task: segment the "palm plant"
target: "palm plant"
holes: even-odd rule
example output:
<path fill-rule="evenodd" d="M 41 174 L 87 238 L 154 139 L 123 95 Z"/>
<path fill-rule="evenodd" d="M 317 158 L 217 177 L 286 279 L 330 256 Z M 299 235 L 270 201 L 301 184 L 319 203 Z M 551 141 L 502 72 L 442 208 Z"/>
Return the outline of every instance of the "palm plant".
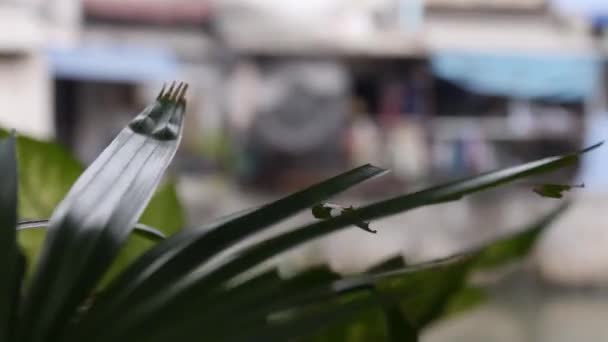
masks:
<path fill-rule="evenodd" d="M 426 206 L 457 200 L 467 195 L 533 175 L 549 172 L 576 163 L 580 154 L 596 148 L 599 144 L 579 152 L 548 158 L 387 199 L 303 225 L 261 241 L 242 243 L 300 211 L 311 209 L 328 198 L 364 181 L 383 174 L 386 170 L 370 165 L 364 165 L 262 206 L 222 218 L 200 227 L 182 230 L 166 239 L 154 228 L 141 225 L 138 221 L 178 148 L 182 133 L 186 86 L 182 84 L 160 92 L 154 103 L 139 114 L 81 175 L 47 221 L 17 223 L 18 170 L 14 135 L 0 142 L 0 264 L 3 271 L 0 284 L 0 340 L 13 342 L 76 341 L 226 341 L 345 340 L 356 326 L 364 340 L 416 341 L 420 330 L 436 319 L 455 310 L 473 289 L 467 285 L 467 275 L 477 270 L 498 265 L 526 254 L 539 234 L 566 206 L 559 208 L 521 232 L 451 257 L 416 265 L 406 265 L 397 257 L 356 276 L 341 276 L 324 267 L 317 267 L 289 279 L 282 278 L 274 269 L 252 272 L 266 261 L 298 245 L 362 222 Z M 138 233 L 157 243 L 104 286 L 100 283 L 131 233 Z M 16 238 L 16 230 L 44 227 L 48 232 L 38 260 L 27 260 Z M 25 278 L 27 265 L 33 270 L 30 278 Z"/>

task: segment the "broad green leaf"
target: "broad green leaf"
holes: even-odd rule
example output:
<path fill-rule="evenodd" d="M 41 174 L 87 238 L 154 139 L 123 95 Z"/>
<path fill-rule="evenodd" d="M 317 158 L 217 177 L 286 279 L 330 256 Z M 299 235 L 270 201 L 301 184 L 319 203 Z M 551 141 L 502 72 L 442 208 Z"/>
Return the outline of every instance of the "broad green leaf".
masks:
<path fill-rule="evenodd" d="M 215 340 L 224 340 L 220 338 L 227 327 L 222 327 L 222 322 L 230 322 L 231 326 L 243 326 L 259 322 L 270 313 L 313 303 L 328 301 L 347 293 L 356 293 L 390 281 L 422 272 L 434 272 L 438 277 L 451 267 L 459 267 L 463 261 L 472 262 L 468 253 L 466 257 L 459 256 L 414 266 L 396 272 L 350 277 L 345 279 L 331 280 L 336 276 L 316 276 L 327 274 L 322 268 L 312 270 L 292 279 L 288 279 L 260 290 L 249 291 L 247 282 L 235 289 L 239 295 L 233 297 L 230 292 L 224 296 L 218 296 L 214 293 L 212 302 L 202 302 L 192 301 L 188 307 L 181 307 L 179 319 L 165 321 L 163 326 L 154 331 L 155 324 L 147 325 L 148 329 L 135 332 L 126 338 L 142 337 L 149 333 L 149 337 L 158 336 L 162 332 L 173 335 L 166 336 L 186 336 L 200 330 L 202 321 L 206 323 L 206 331 L 220 329 Z M 371 310 L 364 308 L 352 316 L 355 326 L 352 331 L 349 326 L 345 329 L 329 329 L 331 338 L 339 340 L 338 336 L 358 336 L 362 339 L 353 341 L 374 340 L 379 337 L 388 335 L 382 313 L 378 308 Z M 453 285 L 442 283 L 442 288 Z M 235 316 L 235 312 L 243 313 Z M 173 316 L 178 313 L 171 311 Z M 244 297 L 243 292 L 248 293 Z"/>
<path fill-rule="evenodd" d="M 46 233 L 45 229 L 29 229 L 16 232 L 19 245 L 21 248 L 25 257 L 28 262 L 25 274 L 24 284 L 26 285 L 30 283 L 34 268 L 37 264 L 38 257 L 41 251 Z"/>
<path fill-rule="evenodd" d="M 413 325 L 418 329 L 423 328 L 442 314 L 452 295 L 461 289 L 465 284 L 475 259 L 475 254 L 468 257 L 458 257 L 446 262 L 424 269 L 393 276 L 380 276 L 376 284 L 378 291 L 385 293 L 391 297 L 400 299 L 401 307 Z"/>
<path fill-rule="evenodd" d="M 341 327 L 335 327 L 326 331 L 333 340 L 340 340 L 340 335 L 344 340 L 361 341 L 382 340 L 408 337 L 405 341 L 416 340 L 418 330 L 428 321 L 441 312 L 447 300 L 455 289 L 460 288 L 466 279 L 469 268 L 473 261 L 475 256 L 470 254 L 464 254 L 407 267 L 399 270 L 374 274 L 349 277 L 336 281 L 330 286 L 325 285 L 325 291 L 314 290 L 315 294 L 308 300 L 317 298 L 326 291 L 324 295 L 346 293 L 363 289 L 372 289 L 381 306 L 375 309 L 368 308 L 362 312 L 360 317 L 351 324 L 346 324 Z"/>
<path fill-rule="evenodd" d="M 59 145 L 55 143 L 41 141 L 20 135 L 17 139 L 17 157 L 19 165 L 19 215 L 21 219 L 42 219 L 50 217 L 53 211 L 82 172 L 84 168 L 72 155 Z M 6 131 L 0 130 L 0 136 L 6 135 Z"/>
<path fill-rule="evenodd" d="M 204 321 L 208 324 L 207 335 L 210 339 L 211 334 L 218 334 L 222 329 L 231 328 L 224 325 L 228 320 L 233 324 L 241 324 L 238 322 L 258 321 L 264 321 L 265 313 L 269 310 L 267 306 L 270 302 L 273 307 L 280 308 L 285 307 L 290 301 L 291 294 L 305 293 L 307 289 L 323 284 L 330 283 L 339 279 L 339 275 L 330 270 L 327 266 L 318 266 L 301 273 L 294 277 L 282 280 L 274 270 L 262 274 L 227 292 L 222 291 L 212 294 L 217 300 L 205 304 L 206 309 L 203 313 L 199 310 L 181 312 L 182 318 L 177 326 L 167 327 L 162 325 L 146 326 L 140 331 L 130 332 L 130 337 L 145 340 L 149 337 L 153 340 L 159 336 L 184 336 L 183 334 L 194 334 L 200 330 L 200 322 Z M 234 314 L 235 309 L 242 313 L 237 318 Z M 230 320 L 225 319 L 232 316 Z"/>
<path fill-rule="evenodd" d="M 148 325 L 151 341 L 164 332 L 168 338 L 195 336 L 204 323 L 206 332 L 215 331 L 217 341 L 232 326 L 245 326 L 263 322 L 265 317 L 273 312 L 295 308 L 315 302 L 322 302 L 345 293 L 373 288 L 389 298 L 381 308 L 364 308 L 350 317 L 348 323 L 328 326 L 311 340 L 318 342 L 327 341 L 370 341 L 383 340 L 396 336 L 400 340 L 406 337 L 414 341 L 418 329 L 423 328 L 435 320 L 476 304 L 484 299 L 483 293 L 466 286 L 468 275 L 487 259 L 498 246 L 514 245 L 521 246 L 523 241 L 530 242 L 531 231 L 538 237 L 538 231 L 547 227 L 565 208 L 560 207 L 526 229 L 465 253 L 450 257 L 397 269 L 404 262 L 400 257 L 392 258 L 371 269 L 381 272 L 335 280 L 336 275 L 324 268 L 315 268 L 291 279 L 281 280 L 272 272 L 241 284 L 225 293 L 211 292 L 212 300 L 200 302 L 191 297 L 191 306 L 181 306 L 179 319 L 175 321 L 168 320 L 156 330 Z M 525 254 L 529 250 L 517 247 L 517 253 L 509 252 L 509 256 Z M 231 326 L 221 328 L 223 322 L 230 322 Z M 132 336 L 146 336 L 143 331 Z M 150 324 L 155 328 L 159 324 Z M 498 248 L 504 251 L 505 247 Z M 409 324 L 404 325 L 403 320 Z"/>
<path fill-rule="evenodd" d="M 462 254 L 418 265 L 398 267 L 403 261 L 400 257 L 392 258 L 371 269 L 381 273 L 341 280 L 335 283 L 344 283 L 331 287 L 341 291 L 350 290 L 362 287 L 373 286 L 384 293 L 400 301 L 404 315 L 417 327 L 422 328 L 438 318 L 454 313 L 477 304 L 485 298 L 483 291 L 466 286 L 466 280 L 469 274 L 480 267 L 492 265 L 497 266 L 509 260 L 521 257 L 529 252 L 531 246 L 541 231 L 547 228 L 564 210 L 567 206 L 563 205 L 548 214 L 519 232 L 498 239 L 491 243 Z M 359 340 L 353 337 L 353 341 L 378 340 L 382 329 L 378 322 L 378 312 L 365 311 L 353 324 L 338 328 L 331 328 L 321 336 L 319 340 L 339 340 L 345 336 L 359 336 Z M 237 305 L 231 303 L 227 309 L 231 312 L 237 312 L 246 308 L 237 300 Z M 269 295 L 263 296 L 258 291 L 259 301 L 255 306 L 260 308 L 265 301 L 270 301 Z M 323 285 L 319 281 L 315 284 L 309 284 L 308 289 Z M 224 314 L 218 313 L 220 319 L 229 317 Z M 223 297 L 217 299 L 218 305 L 222 305 Z M 314 298 L 325 292 L 316 292 Z M 278 294 L 274 289 L 268 293 Z M 246 282 L 239 287 L 248 287 Z M 290 297 L 289 292 L 281 296 Z"/>
<path fill-rule="evenodd" d="M 141 113 L 126 127 L 79 178 L 53 213 L 39 260 L 24 300 L 22 319 L 18 333 L 19 340 L 23 342 L 40 342 L 61 339 L 67 324 L 71 323 L 78 307 L 92 292 L 117 255 L 159 184 L 166 169 L 175 154 L 181 138 L 183 115 L 185 109 L 184 88 L 181 84 L 175 91 L 171 88 L 167 94 L 161 93 L 156 102 Z"/>
<path fill-rule="evenodd" d="M 2 274 L 0 278 L 0 341 L 7 341 L 12 333 L 19 295 L 18 290 L 20 286 L 22 271 L 20 265 L 20 252 L 16 240 L 15 228 L 17 221 L 17 165 L 15 147 L 15 136 L 0 141 L 0 267 Z"/>
<path fill-rule="evenodd" d="M 415 333 L 415 331 L 401 310 L 398 301 L 383 301 L 383 306 L 379 308 L 373 308 L 365 310 L 352 319 L 353 320 L 344 324 L 331 326 L 325 329 L 311 339 L 311 341 L 318 342 L 347 341 L 352 342 L 383 341 L 391 339 L 390 341 L 409 341 L 401 334 L 408 334 L 408 331 Z M 370 274 L 392 271 L 402 269 L 407 267 L 401 254 L 385 260 L 369 268 L 366 272 Z M 320 284 L 311 284 L 317 286 Z"/>
<path fill-rule="evenodd" d="M 97 284 L 95 289 L 98 291 L 105 289 L 109 284 L 114 279 L 126 268 L 144 253 L 158 243 L 158 241 L 143 237 L 137 234 L 131 234 L 128 238 L 123 247 L 116 256 L 110 267 L 104 274 L 102 279 Z"/>
<path fill-rule="evenodd" d="M 232 319 L 207 323 L 201 328 L 200 320 L 198 325 L 189 329 L 176 329 L 172 330 L 160 328 L 158 333 L 151 333 L 147 335 L 137 335 L 137 340 L 144 342 L 161 342 L 169 340 L 178 340 L 182 341 L 197 340 L 204 336 L 205 340 L 216 341 L 298 341 L 322 329 L 328 325 L 339 324 L 350 320 L 360 312 L 370 307 L 377 306 L 377 299 L 366 293 L 360 292 L 340 296 L 329 300 L 310 302 L 300 307 L 278 310 L 263 316 L 247 316 L 247 312 L 233 316 L 236 320 Z M 240 319 L 245 315 L 246 319 Z M 184 316 L 188 319 L 193 317 Z"/>
<path fill-rule="evenodd" d="M 466 283 L 466 279 L 471 272 L 500 266 L 519 259 L 527 255 L 542 232 L 562 214 L 567 208 L 569 204 L 565 203 L 529 225 L 515 233 L 494 239 L 494 241 L 473 249 L 468 252 L 471 257 L 462 259 L 452 263 L 443 263 L 442 268 L 431 268 L 419 273 L 415 272 L 406 274 L 404 278 L 395 278 L 395 283 L 387 282 L 379 286 L 386 286 L 392 292 L 403 298 L 402 304 L 408 316 L 419 328 L 423 328 L 435 320 L 478 304 L 486 298 L 482 290 L 469 287 Z M 417 294 L 408 298 L 407 293 Z"/>
<path fill-rule="evenodd" d="M 209 312 L 205 312 L 205 316 L 209 317 L 211 321 L 219 319 L 237 310 L 247 306 L 254 308 L 258 307 L 272 301 L 276 305 L 281 305 L 281 298 L 287 298 L 295 293 L 303 293 L 307 290 L 321 284 L 331 283 L 340 279 L 339 275 L 331 270 L 325 265 L 322 266 L 317 266 L 302 272 L 295 276 L 287 279 L 279 278 L 272 282 L 267 281 L 261 285 L 257 277 L 252 281 L 250 281 L 240 284 L 233 288 L 228 288 L 221 291 L 214 302 L 209 303 Z M 271 279 L 268 274 L 265 279 Z"/>
<path fill-rule="evenodd" d="M 136 224 L 134 230 L 134 236 L 130 237 L 127 243 L 113 263 L 110 269 L 99 286 L 102 287 L 106 284 L 129 264 L 135 260 L 140 255 L 156 243 L 164 239 L 165 235 L 157 229 L 140 224 Z M 18 242 L 27 260 L 33 263 L 26 271 L 25 282 L 27 283 L 35 266 L 42 248 L 49 220 L 39 220 L 20 222 L 17 226 L 17 236 Z"/>
<path fill-rule="evenodd" d="M 380 297 L 382 305 L 383 312 L 386 323 L 386 328 L 388 335 L 387 342 L 418 342 L 418 329 L 414 327 L 410 321 L 409 317 L 406 316 L 401 307 L 398 298 L 380 292 L 376 295 Z"/>
<path fill-rule="evenodd" d="M 465 286 L 460 290 L 453 294 L 449 300 L 440 318 L 447 317 L 461 313 L 471 309 L 487 301 L 488 299 L 488 294 L 485 288 L 471 286 Z"/>
<path fill-rule="evenodd" d="M 313 308 L 305 307 L 289 310 L 268 323 L 264 325 L 254 324 L 245 324 L 239 329 L 232 329 L 232 331 L 220 337 L 222 341 L 232 341 L 236 342 L 255 341 L 282 341 L 302 339 L 315 334 L 325 327 L 331 325 L 350 321 L 360 313 L 365 310 L 379 306 L 378 300 L 373 296 L 367 292 L 359 293 L 340 297 L 331 301 L 310 306 Z"/>
<path fill-rule="evenodd" d="M 485 269 L 498 267 L 510 262 L 516 261 L 521 258 L 525 257 L 533 247 L 541 233 L 551 224 L 562 215 L 569 206 L 569 202 L 566 202 L 553 210 L 543 217 L 516 233 L 507 235 L 496 242 L 483 249 L 483 251 L 476 263 L 476 269 Z"/>
<path fill-rule="evenodd" d="M 140 219 L 141 223 L 154 227 L 162 231 L 165 235 L 169 236 L 174 234 L 186 226 L 185 212 L 178 196 L 176 187 L 174 182 L 169 181 L 162 184 L 158 189 Z"/>
<path fill-rule="evenodd" d="M 347 341 L 352 342 L 383 341 L 392 342 L 416 342 L 418 339 L 418 331 L 409 321 L 402 309 L 400 305 L 399 299 L 374 290 L 370 290 L 377 299 L 380 304 L 378 307 L 367 308 L 353 318 L 352 320 L 342 324 L 335 324 L 328 327 L 309 339 L 315 342 Z"/>
<path fill-rule="evenodd" d="M 211 224 L 198 230 L 186 230 L 174 235 L 145 254 L 141 259 L 147 262 L 136 263 L 125 272 L 105 294 L 107 300 L 94 308 L 79 327 L 79 331 L 86 334 L 100 336 L 91 330 L 90 322 L 107 322 L 107 317 L 116 317 L 114 310 L 118 308 L 120 314 L 124 313 L 122 305 L 130 307 L 131 312 L 128 318 L 115 323 L 124 326 L 131 326 L 128 320 L 140 318 L 135 303 L 152 304 L 148 299 L 148 294 L 173 287 L 177 279 L 188 275 L 211 257 L 240 241 L 302 210 L 307 209 L 325 199 L 366 180 L 381 175 L 387 171 L 371 165 L 365 165 L 327 180 L 264 206 L 237 216 L 229 220 Z M 74 338 L 81 341 L 84 337 L 76 334 Z M 148 309 L 142 308 L 141 314 L 147 314 Z M 172 255 L 166 258 L 166 254 Z"/>
<path fill-rule="evenodd" d="M 206 335 L 209 339 L 212 330 L 218 331 L 226 328 L 223 324 L 228 321 L 224 320 L 217 320 L 217 318 L 223 315 L 230 315 L 234 316 L 234 311 L 229 311 L 235 307 L 235 303 L 240 304 L 251 311 L 261 302 L 275 298 L 284 292 L 297 289 L 289 283 L 295 283 L 299 284 L 299 281 L 293 282 L 292 280 L 286 281 L 281 278 L 276 270 L 274 269 L 258 275 L 248 280 L 246 286 L 242 286 L 232 291 L 229 297 L 219 301 L 219 305 L 211 306 L 203 313 L 198 313 L 195 315 L 189 315 L 184 312 L 184 318 L 180 325 L 171 327 L 168 330 L 161 326 L 150 327 L 143 333 L 139 334 L 138 339 L 145 341 L 161 341 L 176 338 L 182 338 L 186 336 L 194 336 L 200 332 L 200 322 L 204 320 L 207 321 Z M 318 279 L 335 280 L 337 276 L 325 269 L 318 270 L 316 269 L 311 271 L 314 275 L 303 275 L 307 279 L 303 282 L 308 284 L 311 280 Z M 248 315 L 248 312 L 242 310 L 241 314 L 244 316 Z M 265 320 L 261 317 L 260 321 L 263 325 Z"/>
<path fill-rule="evenodd" d="M 516 261 L 528 255 L 541 233 L 549 227 L 568 207 L 568 203 L 564 203 L 541 218 L 521 229 L 516 233 L 497 238 L 492 242 L 471 250 L 471 255 L 475 255 L 463 270 L 464 277 L 475 271 L 498 267 L 510 262 Z M 434 309 L 427 315 L 421 315 L 422 319 L 417 319 L 415 312 L 413 318 L 418 321 L 418 326 L 422 328 L 439 318 L 463 311 L 481 303 L 487 298 L 483 289 L 470 287 L 464 281 L 459 283 L 460 286 L 455 286 L 447 290 L 446 295 L 440 296 L 432 295 L 437 304 Z M 414 303 L 407 306 L 418 308 L 430 307 L 422 302 L 427 294 L 423 289 L 420 296 L 413 299 Z M 442 286 L 440 279 L 435 283 L 431 279 L 425 288 L 430 289 Z"/>
<path fill-rule="evenodd" d="M 390 342 L 418 342 L 418 334 L 417 329 L 413 327 L 398 305 L 385 306 L 384 313 L 388 332 L 390 340 Z"/>
<path fill-rule="evenodd" d="M 32 219 L 48 218 L 83 170 L 82 166 L 67 152 L 57 144 L 41 142 L 25 137 L 18 137 L 18 157 L 20 168 L 19 175 L 20 181 L 19 202 L 21 218 Z"/>
<path fill-rule="evenodd" d="M 534 187 L 533 190 L 534 192 L 543 197 L 559 199 L 563 198 L 563 193 L 569 191 L 574 188 L 584 188 L 584 184 L 574 185 L 549 184 L 548 184 L 542 184 Z"/>
<path fill-rule="evenodd" d="M 305 341 L 318 342 L 326 342 L 341 341 L 356 342 L 379 341 L 387 341 L 390 335 L 387 329 L 386 319 L 379 304 L 378 307 L 374 307 L 366 308 L 354 315 L 347 321 L 335 323 L 327 326 L 310 337 Z"/>
<path fill-rule="evenodd" d="M 376 274 L 353 276 L 327 283 L 320 282 L 312 283 L 296 292 L 276 292 L 279 296 L 275 299 L 268 298 L 260 300 L 255 307 L 259 315 L 291 307 L 297 307 L 311 303 L 327 301 L 337 298 L 349 293 L 369 292 L 375 288 L 374 295 L 379 306 L 363 308 L 345 324 L 328 327 L 312 340 L 319 341 L 345 340 L 352 341 L 369 341 L 384 340 L 392 335 L 411 334 L 417 331 L 413 323 L 403 327 L 403 331 L 398 332 L 390 330 L 398 328 L 395 309 L 397 303 L 401 314 L 401 320 L 405 317 L 412 317 L 405 305 L 426 290 L 424 286 L 431 285 L 437 287 L 427 291 L 425 304 L 435 304 L 426 308 L 421 308 L 411 314 L 419 318 L 437 310 L 436 306 L 440 304 L 441 299 L 445 297 L 446 288 L 459 285 L 448 282 L 457 278 L 463 278 L 467 275 L 460 272 L 463 265 L 472 263 L 472 256 L 467 254 L 413 266 L 401 270 Z M 240 317 L 229 316 L 225 314 L 217 320 L 228 319 L 237 320 L 235 324 L 239 323 Z M 232 312 L 238 312 L 246 309 L 246 305 L 240 308 L 232 306 Z M 386 302 L 387 297 L 398 300 L 394 303 Z M 387 320 L 387 305 L 390 311 L 391 317 Z M 443 281 L 438 285 L 432 281 Z M 378 298 L 381 293 L 382 298 Z"/>

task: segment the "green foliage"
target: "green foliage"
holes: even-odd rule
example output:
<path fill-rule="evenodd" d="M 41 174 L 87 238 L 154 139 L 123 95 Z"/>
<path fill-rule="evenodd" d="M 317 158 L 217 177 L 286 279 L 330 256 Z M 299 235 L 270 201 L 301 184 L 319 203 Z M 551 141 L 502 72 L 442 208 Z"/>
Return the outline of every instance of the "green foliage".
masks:
<path fill-rule="evenodd" d="M 17 156 L 19 167 L 19 220 L 36 220 L 50 217 L 54 210 L 84 170 L 82 164 L 60 145 L 55 143 L 42 141 L 19 135 L 16 139 L 17 151 Z M 160 230 L 166 235 L 171 235 L 185 226 L 185 213 L 178 197 L 174 181 L 167 181 L 160 186 L 141 217 L 140 222 Z M 6 138 L 9 133 L 0 129 L 0 138 Z"/>
<path fill-rule="evenodd" d="M 159 187 L 140 219 L 140 222 L 160 230 L 167 235 L 171 235 L 175 233 L 185 226 L 185 213 L 178 196 L 176 186 L 173 181 L 167 181 Z"/>
<path fill-rule="evenodd" d="M 482 253 L 478 259 L 476 265 L 477 268 L 482 269 L 494 268 L 516 260 L 528 254 L 534 245 L 539 236 L 549 224 L 553 221 L 568 207 L 569 203 L 565 202 L 546 216 L 531 224 L 524 230 L 510 236 L 506 236 L 496 242 L 482 249 Z"/>
<path fill-rule="evenodd" d="M 330 197 L 386 171 L 371 165 L 364 165 L 265 205 L 232 215 L 195 229 L 181 230 L 183 216 L 173 185 L 159 188 L 160 181 L 177 149 L 182 134 L 185 85 L 162 90 L 155 102 L 136 117 L 79 177 L 76 163 L 57 147 L 38 142 L 16 143 L 19 157 L 15 157 L 15 137 L 0 142 L 0 259 L 4 274 L 0 282 L 0 341 L 19 342 L 44 342 L 199 341 L 281 341 L 302 340 L 325 341 L 417 341 L 419 331 L 435 320 L 475 304 L 483 295 L 466 284 L 471 272 L 501 265 L 526 255 L 541 231 L 564 210 L 563 206 L 520 232 L 457 255 L 417 265 L 406 265 L 401 257 L 392 258 L 359 275 L 341 276 L 322 265 L 285 280 L 273 269 L 252 275 L 252 271 L 289 249 L 349 226 L 375 219 L 429 205 L 442 203 L 528 176 L 549 172 L 575 163 L 581 154 L 600 145 L 575 153 L 549 158 L 391 198 L 358 208 L 343 208 L 338 215 L 330 215 L 256 243 L 240 244 L 300 211 L 314 209 Z M 17 224 L 17 194 L 26 197 L 18 201 L 24 217 L 50 217 L 50 221 Z M 33 276 L 24 284 L 22 250 L 25 254 Z M 46 177 L 40 169 L 59 170 L 63 167 L 74 171 L 52 171 L 53 177 Z M 139 220 L 159 229 L 136 225 Z M 21 164 L 18 182 L 16 158 Z M 76 180 L 68 192 L 67 180 Z M 33 172 L 28 165 L 39 165 Z M 151 199 L 155 190 L 159 197 Z"/>
<path fill-rule="evenodd" d="M 356 287 L 364 284 L 397 303 L 402 316 L 406 323 L 401 324 L 407 335 L 410 325 L 420 330 L 437 319 L 464 311 L 484 301 L 486 296 L 483 289 L 468 286 L 465 279 L 473 272 L 485 269 L 491 265 L 496 267 L 525 256 L 529 251 L 530 237 L 535 237 L 564 211 L 567 206 L 560 206 L 542 219 L 527 226 L 522 231 L 481 247 L 450 257 L 412 266 L 404 266 L 399 258 L 392 258 L 371 268 L 370 275 L 354 283 Z M 326 330 L 321 336 L 317 336 L 313 341 L 380 341 L 389 339 L 392 318 L 378 308 L 372 308 L 361 313 L 353 322 Z M 392 307 L 390 312 L 395 313 L 396 308 Z M 524 244 L 528 248 L 521 248 Z"/>
<path fill-rule="evenodd" d="M 470 309 L 486 301 L 488 296 L 484 288 L 469 286 L 467 286 L 454 293 L 447 304 L 444 311 L 444 316 L 448 317 L 452 315 L 458 314 Z"/>
<path fill-rule="evenodd" d="M 140 255 L 159 241 L 165 238 L 165 234 L 153 228 L 140 224 L 135 225 L 134 235 L 130 236 L 125 248 L 122 249 L 119 255 L 114 261 L 110 270 L 106 275 L 100 285 L 101 289 L 123 269 Z M 46 229 L 48 226 L 48 220 L 40 220 L 38 221 L 28 221 L 22 222 L 17 225 L 17 235 L 18 243 L 27 259 L 34 261 L 38 259 L 46 234 Z M 36 264 L 32 264 L 26 271 L 25 279 L 26 285 Z"/>
<path fill-rule="evenodd" d="M 163 174 L 177 150 L 183 118 L 184 105 L 175 99 L 174 93 L 170 93 L 167 97 L 163 97 L 135 118 L 82 174 L 52 214 L 47 234 L 29 286 L 23 298 L 22 318 L 17 335 L 19 340 L 28 341 L 57 340 L 63 333 L 63 329 L 72 320 L 71 315 L 90 294 L 91 289 L 95 288 L 117 255 L 157 187 Z M 48 293 L 53 293 L 52 300 L 46 300 Z"/>
<path fill-rule="evenodd" d="M 21 220 L 45 218 L 49 217 L 85 168 L 66 150 L 61 146 L 55 143 L 41 141 L 19 135 L 16 139 L 17 158 L 19 166 L 19 216 Z M 158 229 L 165 235 L 171 235 L 185 225 L 185 213 L 178 197 L 174 181 L 168 181 L 163 183 L 157 190 L 141 218 L 140 222 Z M 106 275 L 104 284 L 117 274 L 140 255 L 155 244 L 147 238 L 141 234 L 129 238 L 126 248 L 122 249 L 119 256 L 114 260 L 111 271 Z M 27 271 L 27 279 L 30 276 L 37 260 L 46 234 L 46 229 L 33 229 L 29 230 L 20 230 L 17 235 L 19 244 L 24 254 L 30 262 Z M 0 130 L 0 137 L 8 137 L 8 132 Z M 46 227 L 45 223 L 40 227 Z"/>
<path fill-rule="evenodd" d="M 54 209 L 67 193 L 70 188 L 85 168 L 64 149 L 60 145 L 36 140 L 19 135 L 16 140 L 19 169 L 19 194 L 18 198 L 20 219 L 37 219 L 50 217 Z M 8 132 L 0 130 L 0 137 L 6 137 Z"/>

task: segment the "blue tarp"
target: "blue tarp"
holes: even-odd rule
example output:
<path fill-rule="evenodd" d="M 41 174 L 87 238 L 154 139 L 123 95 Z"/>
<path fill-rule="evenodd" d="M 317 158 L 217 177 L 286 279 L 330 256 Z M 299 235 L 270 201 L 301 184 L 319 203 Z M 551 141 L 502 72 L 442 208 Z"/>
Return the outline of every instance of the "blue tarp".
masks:
<path fill-rule="evenodd" d="M 596 78 L 600 71 L 600 60 L 592 56 L 564 55 L 517 55 L 449 52 L 435 54 L 431 59 L 432 69 L 437 77 L 454 82 L 471 91 L 482 94 L 503 96 L 526 99 L 539 98 L 555 99 L 561 101 L 577 101 L 591 95 L 596 84 Z"/>
<path fill-rule="evenodd" d="M 592 26 L 595 28 L 602 29 L 608 27 L 608 15 L 597 15 L 592 18 Z"/>
<path fill-rule="evenodd" d="M 52 70 L 56 78 L 95 81 L 138 82 L 152 80 L 169 80 L 175 78 L 178 68 L 177 57 L 168 49 L 144 47 L 105 45 L 89 45 L 72 48 L 56 48 L 48 50 L 48 55 Z"/>

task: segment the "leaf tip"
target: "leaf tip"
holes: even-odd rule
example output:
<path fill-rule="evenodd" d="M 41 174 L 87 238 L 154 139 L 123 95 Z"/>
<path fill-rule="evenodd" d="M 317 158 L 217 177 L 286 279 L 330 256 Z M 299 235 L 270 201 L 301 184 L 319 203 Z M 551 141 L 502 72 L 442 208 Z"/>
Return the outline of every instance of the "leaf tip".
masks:
<path fill-rule="evenodd" d="M 170 99 L 173 103 L 174 102 L 178 99 L 179 94 L 182 92 L 182 88 L 184 85 L 184 83 L 183 82 L 179 82 L 175 90 L 171 95 Z"/>
<path fill-rule="evenodd" d="M 364 165 L 363 164 L 362 168 L 366 168 L 375 176 L 372 178 L 380 177 L 386 175 L 386 174 L 391 172 L 391 170 L 390 169 L 386 169 L 369 163 Z"/>
<path fill-rule="evenodd" d="M 166 87 L 166 83 L 163 83 L 162 87 L 156 99 L 159 100 L 163 98 L 165 91 Z"/>
<path fill-rule="evenodd" d="M 180 103 L 185 103 L 185 96 L 187 92 L 189 85 L 188 83 L 183 83 L 183 86 L 180 93 L 178 94 L 177 101 Z"/>
<path fill-rule="evenodd" d="M 163 94 L 163 98 L 167 100 L 171 100 L 174 90 L 176 81 L 172 81 L 167 91 Z"/>
<path fill-rule="evenodd" d="M 601 141 L 584 149 L 580 152 L 583 153 L 588 152 L 594 149 L 598 148 L 603 145 L 605 141 Z"/>
<path fill-rule="evenodd" d="M 163 100 L 178 104 L 185 104 L 185 97 L 189 84 L 185 82 L 172 81 L 168 89 L 167 89 L 165 84 L 164 84 L 158 96 L 157 95 L 157 100 Z"/>

